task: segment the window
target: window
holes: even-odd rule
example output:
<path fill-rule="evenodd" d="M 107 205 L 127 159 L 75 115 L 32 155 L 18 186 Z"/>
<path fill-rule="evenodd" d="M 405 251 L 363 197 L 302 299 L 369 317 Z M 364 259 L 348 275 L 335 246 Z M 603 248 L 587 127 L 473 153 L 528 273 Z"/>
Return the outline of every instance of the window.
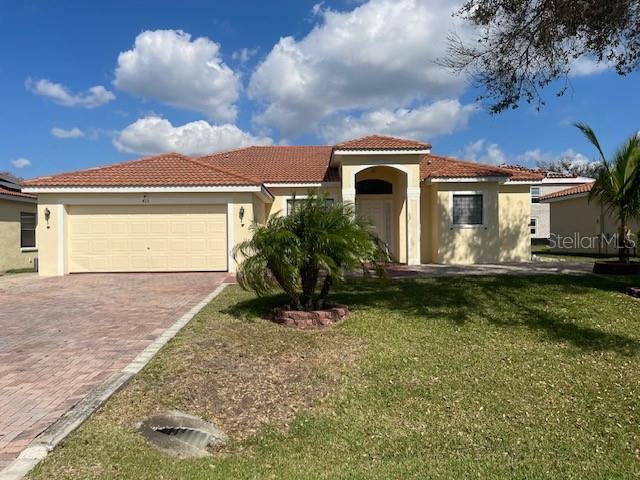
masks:
<path fill-rule="evenodd" d="M 288 215 L 292 212 L 306 200 L 306 198 L 291 198 L 287 200 L 287 207 L 286 205 L 287 215 Z M 325 207 L 328 208 L 334 205 L 334 200 L 330 198 L 325 200 Z"/>
<path fill-rule="evenodd" d="M 36 214 L 29 212 L 21 212 L 20 215 L 21 243 L 21 248 L 36 248 L 36 235 L 35 231 L 36 227 Z"/>
<path fill-rule="evenodd" d="M 530 221 L 530 231 L 531 235 L 536 235 L 537 231 L 537 219 L 535 218 L 531 218 Z"/>
<path fill-rule="evenodd" d="M 453 225 L 483 225 L 483 194 L 453 194 Z"/>
<path fill-rule="evenodd" d="M 392 183 L 379 179 L 366 179 L 368 180 L 363 180 L 356 183 L 356 195 L 368 195 L 393 194 L 393 187 Z"/>
<path fill-rule="evenodd" d="M 540 187 L 531 187 L 531 193 L 532 203 L 538 203 L 540 195 Z"/>

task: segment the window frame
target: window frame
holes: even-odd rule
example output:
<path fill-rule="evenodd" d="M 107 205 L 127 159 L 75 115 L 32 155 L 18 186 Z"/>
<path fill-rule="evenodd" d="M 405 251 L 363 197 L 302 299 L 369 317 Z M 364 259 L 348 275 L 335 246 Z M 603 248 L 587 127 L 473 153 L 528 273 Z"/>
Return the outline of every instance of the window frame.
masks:
<path fill-rule="evenodd" d="M 532 217 L 531 216 L 529 225 L 530 231 L 530 235 L 537 235 L 537 230 L 538 224 L 537 222 L 538 218 L 536 217 Z"/>
<path fill-rule="evenodd" d="M 451 191 L 449 200 L 450 220 L 450 229 L 487 229 L 487 196 L 485 191 Z M 482 209 L 481 214 L 482 222 L 478 224 L 458 224 L 454 223 L 454 197 L 459 196 L 471 196 L 469 195 L 480 196 L 481 198 L 481 207 Z"/>
<path fill-rule="evenodd" d="M 306 195 L 293 195 L 283 196 L 284 200 L 285 206 L 284 210 L 285 216 L 289 216 L 290 212 L 289 207 L 289 202 L 295 200 L 304 200 L 310 197 L 309 196 L 309 195 L 304 194 Z M 331 202 L 331 205 L 335 204 L 335 199 L 332 197 L 327 197 L 326 199 L 325 206 L 327 202 Z"/>
<path fill-rule="evenodd" d="M 37 251 L 37 213 L 35 212 L 19 211 L 20 235 L 20 249 L 22 252 Z M 28 215 L 33 217 L 33 246 L 23 246 L 23 232 L 32 230 L 23 228 L 23 215 Z"/>
<path fill-rule="evenodd" d="M 532 186 L 530 187 L 530 191 L 531 199 L 532 203 L 539 203 L 539 199 L 542 195 L 540 186 Z M 534 189 L 536 189 L 538 194 L 534 194 Z"/>

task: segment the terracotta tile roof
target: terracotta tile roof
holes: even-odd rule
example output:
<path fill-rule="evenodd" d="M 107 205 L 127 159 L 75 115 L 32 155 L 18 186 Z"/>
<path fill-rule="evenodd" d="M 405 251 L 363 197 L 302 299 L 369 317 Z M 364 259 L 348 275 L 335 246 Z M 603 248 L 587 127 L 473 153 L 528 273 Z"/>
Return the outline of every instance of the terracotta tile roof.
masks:
<path fill-rule="evenodd" d="M 223 186 L 260 185 L 264 183 L 314 183 L 340 180 L 338 169 L 331 167 L 333 146 L 255 146 L 193 158 L 175 153 L 170 153 L 117 164 L 39 178 L 25 182 L 26 187 L 61 187 L 68 186 L 91 187 L 141 186 Z M 521 181 L 536 181 L 544 178 L 541 173 L 524 169 L 507 168 L 458 160 L 453 158 L 434 155 L 425 155 L 420 162 L 421 179 L 440 177 L 462 178 L 467 177 L 505 177 Z"/>
<path fill-rule="evenodd" d="M 508 177 L 512 180 L 519 181 L 537 181 L 542 179 L 543 175 L 539 173 L 520 170 L 460 160 L 453 158 L 429 154 L 422 157 L 420 165 L 421 180 L 432 178 L 450 178 L 495 177 Z"/>
<path fill-rule="evenodd" d="M 330 166 L 332 146 L 256 146 L 200 157 L 199 160 L 211 165 L 228 169 L 243 175 L 251 175 L 266 183 L 313 183 L 327 181 L 339 181 L 339 172 Z"/>
<path fill-rule="evenodd" d="M 430 144 L 418 141 L 410 140 L 387 136 L 377 135 L 368 136 L 343 142 L 335 145 L 335 149 L 354 150 L 384 150 L 388 149 L 405 150 L 422 150 L 430 148 Z"/>
<path fill-rule="evenodd" d="M 26 187 L 46 186 L 50 187 L 61 186 L 89 186 L 102 187 L 125 186 L 203 186 L 260 185 L 260 181 L 250 176 L 237 173 L 176 153 L 170 153 L 127 162 L 56 175 L 39 178 L 23 182 Z"/>
<path fill-rule="evenodd" d="M 551 199 L 566 197 L 581 194 L 589 193 L 594 185 L 594 182 L 589 182 L 555 192 L 550 193 L 539 197 L 539 201 L 543 201 Z"/>
<path fill-rule="evenodd" d="M 517 170 L 519 171 L 542 175 L 546 178 L 566 178 L 568 179 L 573 178 L 577 178 L 576 175 L 560 173 L 560 172 L 547 171 L 542 169 L 535 168 L 531 168 L 519 165 L 514 165 L 504 164 L 500 166 L 512 170 Z"/>
<path fill-rule="evenodd" d="M 10 196 L 20 198 L 31 199 L 35 199 L 38 197 L 35 195 L 31 194 L 23 193 L 20 191 L 6 188 L 2 186 L 0 186 L 0 196 L 5 196 L 3 195 Z"/>

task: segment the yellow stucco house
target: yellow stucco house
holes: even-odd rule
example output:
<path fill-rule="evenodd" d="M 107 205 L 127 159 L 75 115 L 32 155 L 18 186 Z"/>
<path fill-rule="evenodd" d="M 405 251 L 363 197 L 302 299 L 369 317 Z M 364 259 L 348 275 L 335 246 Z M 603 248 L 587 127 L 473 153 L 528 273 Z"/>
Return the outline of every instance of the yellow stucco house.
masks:
<path fill-rule="evenodd" d="M 36 220 L 37 200 L 35 195 L 25 193 L 21 191 L 21 180 L 7 173 L 0 172 L 0 273 L 10 270 L 35 268 L 35 264 L 37 256 L 36 232 Z"/>
<path fill-rule="evenodd" d="M 619 222 L 611 212 L 597 200 L 589 201 L 589 194 L 594 183 L 592 181 L 545 195 L 540 197 L 540 202 L 549 205 L 550 211 L 550 249 L 557 253 L 569 253 L 596 254 L 606 256 L 618 255 L 617 237 Z M 632 240 L 637 243 L 640 232 L 640 222 L 632 221 L 629 226 L 632 233 Z"/>
<path fill-rule="evenodd" d="M 41 275 L 60 275 L 79 272 L 194 271 L 235 271 L 232 248 L 250 235 L 251 221 L 263 222 L 272 214 L 286 214 L 295 201 L 314 191 L 325 191 L 333 201 L 355 202 L 358 213 L 369 219 L 398 262 L 409 264 L 522 262 L 530 260 L 530 184 L 541 179 L 535 172 L 484 165 L 433 155 L 429 143 L 375 135 L 330 146 L 267 146 L 251 147 L 195 158 L 173 153 L 150 157 L 124 163 L 35 179 L 27 182 L 25 191 L 39 196 L 37 237 Z"/>

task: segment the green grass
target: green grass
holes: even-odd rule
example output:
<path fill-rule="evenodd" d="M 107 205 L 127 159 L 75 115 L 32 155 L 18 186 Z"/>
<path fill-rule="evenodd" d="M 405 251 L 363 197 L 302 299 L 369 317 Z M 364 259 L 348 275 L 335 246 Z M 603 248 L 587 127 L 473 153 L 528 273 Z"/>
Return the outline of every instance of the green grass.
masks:
<path fill-rule="evenodd" d="M 335 297 L 353 310 L 344 323 L 324 331 L 301 332 L 274 325 L 258 317 L 281 299 L 259 300 L 233 286 L 211 304 L 165 348 L 143 372 L 76 431 L 31 474 L 30 478 L 209 479 L 342 479 L 475 478 L 536 479 L 559 478 L 587 479 L 638 478 L 640 467 L 640 302 L 620 292 L 629 281 L 640 285 L 640 279 L 547 276 L 518 276 L 355 282 L 345 286 Z M 179 408 L 211 419 L 232 435 L 233 443 L 210 458 L 189 461 L 168 458 L 148 447 L 132 426 L 137 419 L 161 408 Z"/>

